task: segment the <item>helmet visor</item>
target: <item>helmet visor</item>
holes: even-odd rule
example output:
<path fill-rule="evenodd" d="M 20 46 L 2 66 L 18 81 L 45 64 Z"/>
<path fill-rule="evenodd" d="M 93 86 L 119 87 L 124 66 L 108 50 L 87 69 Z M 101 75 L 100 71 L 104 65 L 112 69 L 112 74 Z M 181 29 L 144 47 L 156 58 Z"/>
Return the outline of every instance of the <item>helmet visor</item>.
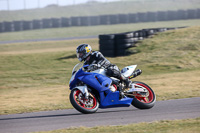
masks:
<path fill-rule="evenodd" d="M 77 54 L 77 58 L 78 58 L 80 62 L 82 62 L 84 54 L 81 52 L 79 53 L 75 53 Z"/>

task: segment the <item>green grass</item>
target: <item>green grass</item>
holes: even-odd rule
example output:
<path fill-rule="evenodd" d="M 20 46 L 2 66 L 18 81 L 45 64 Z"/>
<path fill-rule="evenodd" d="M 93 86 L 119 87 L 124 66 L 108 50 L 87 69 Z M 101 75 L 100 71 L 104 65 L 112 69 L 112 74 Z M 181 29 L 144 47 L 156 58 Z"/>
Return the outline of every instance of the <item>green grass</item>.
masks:
<path fill-rule="evenodd" d="M 1 78 L 0 85 L 7 86 L 11 86 L 5 88 L 10 88 L 15 87 L 13 88 L 28 87 L 42 87 L 50 85 L 63 85 L 68 81 L 70 77 L 65 77 L 70 75 L 71 71 L 73 67 L 78 61 L 75 54 L 76 46 L 84 42 L 86 40 L 80 40 L 76 41 L 72 40 L 73 41 L 66 41 L 44 42 L 28 43 L 16 44 L 12 44 L 0 45 L 1 52 L 0 56 L 1 62 L 0 61 Z M 87 40 L 87 43 L 91 43 L 94 49 L 98 49 L 97 39 Z"/>
<path fill-rule="evenodd" d="M 75 54 L 75 50 L 78 45 L 82 43 L 90 43 L 94 50 L 98 50 L 98 39 L 90 39 L 88 40 L 76 40 L 62 41 L 40 42 L 35 42 L 11 44 L 0 45 L 0 114 L 5 114 L 29 112 L 46 110 L 50 110 L 72 108 L 72 107 L 69 101 L 69 90 L 68 85 L 71 73 L 73 67 L 78 61 Z M 136 48 L 131 48 L 130 51 L 139 51 L 138 53 L 120 57 L 112 58 L 108 58 L 112 63 L 117 65 L 121 68 L 128 65 L 137 64 L 139 68 L 143 70 L 143 74 L 135 79 L 134 80 L 145 82 L 154 89 L 158 100 L 163 100 L 183 98 L 194 97 L 200 97 L 200 77 L 199 79 L 200 71 L 200 57 L 199 53 L 200 49 L 200 27 L 191 27 L 188 28 L 164 32 L 140 42 Z"/>
<path fill-rule="evenodd" d="M 56 38 L 78 37 L 83 36 L 94 36 L 94 35 L 98 36 L 99 34 L 120 33 L 130 31 L 134 31 L 143 29 L 148 28 L 152 28 L 169 27 L 173 27 L 192 26 L 200 26 L 200 19 L 197 19 L 193 20 L 188 20 L 172 21 L 158 22 L 142 23 L 128 24 L 108 25 L 95 26 L 85 27 L 69 27 L 65 28 L 47 29 L 37 30 L 25 31 L 17 32 L 1 33 L 0 36 L 0 41 L 27 40 L 37 39 Z"/>
<path fill-rule="evenodd" d="M 101 126 L 89 128 L 85 127 L 76 128 L 72 128 L 59 130 L 50 131 L 36 132 L 39 133 L 81 133 L 89 133 L 87 132 L 94 133 L 136 133 L 178 133 L 199 133 L 200 131 L 200 118 L 195 118 L 197 119 L 176 120 L 166 120 L 154 122 L 149 122 L 134 124 L 125 125 L 115 126 Z"/>
<path fill-rule="evenodd" d="M 29 20 L 47 18 L 58 18 L 62 17 L 81 16 L 90 16 L 108 14 L 115 14 L 130 13 L 143 12 L 154 11 L 152 12 L 159 11 L 163 11 L 174 10 L 185 9 L 183 10 L 190 9 L 195 9 L 200 8 L 199 0 L 174 0 L 176 1 L 170 0 L 147 0 L 137 1 L 133 1 L 129 0 L 131 1 L 116 2 L 104 3 L 82 4 L 74 6 L 67 6 L 59 7 L 55 6 L 39 9 L 24 10 L 10 11 L 0 11 L 0 22 L 4 21 L 23 20 Z"/>

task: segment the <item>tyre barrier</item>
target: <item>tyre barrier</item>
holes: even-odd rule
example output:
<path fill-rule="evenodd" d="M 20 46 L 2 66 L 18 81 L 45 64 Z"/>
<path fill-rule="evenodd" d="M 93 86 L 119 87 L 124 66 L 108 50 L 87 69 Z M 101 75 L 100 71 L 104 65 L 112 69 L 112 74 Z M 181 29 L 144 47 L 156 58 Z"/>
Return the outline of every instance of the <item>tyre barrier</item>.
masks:
<path fill-rule="evenodd" d="M 115 45 L 114 40 L 99 40 L 99 44 L 101 44 L 100 47 L 100 49 L 105 50 L 111 50 L 115 48 Z"/>
<path fill-rule="evenodd" d="M 107 57 L 115 57 L 115 51 L 111 50 L 104 50 L 100 52 L 102 53 L 102 54 Z"/>
<path fill-rule="evenodd" d="M 80 26 L 89 26 L 90 24 L 90 18 L 86 16 L 87 17 L 80 17 Z"/>
<path fill-rule="evenodd" d="M 197 9 L 196 12 L 196 17 L 197 19 L 200 18 L 200 9 Z"/>
<path fill-rule="evenodd" d="M 119 23 L 119 19 L 118 15 L 109 15 L 110 19 L 109 17 L 110 21 L 110 24 L 118 24 Z"/>
<path fill-rule="evenodd" d="M 23 21 L 22 24 L 22 30 L 31 30 L 32 28 L 32 21 Z"/>
<path fill-rule="evenodd" d="M 13 31 L 13 23 L 9 22 L 5 22 L 7 21 L 3 22 L 4 27 L 3 30 L 5 32 L 9 32 Z"/>
<path fill-rule="evenodd" d="M 61 27 L 61 23 L 60 19 L 54 18 L 51 19 L 52 23 L 52 28 L 57 28 Z"/>
<path fill-rule="evenodd" d="M 137 14 L 133 13 L 132 14 L 128 14 L 129 18 L 129 23 L 137 23 L 138 21 Z"/>
<path fill-rule="evenodd" d="M 190 9 L 186 12 L 188 13 L 188 17 L 189 19 L 193 19 L 197 18 L 198 14 L 197 13 L 198 10 L 194 10 Z"/>
<path fill-rule="evenodd" d="M 20 21 L 13 21 L 14 31 L 21 31 L 22 29 L 22 22 Z"/>
<path fill-rule="evenodd" d="M 138 15 L 138 22 L 148 22 L 147 17 L 147 13 L 140 13 L 140 12 L 136 15 Z"/>
<path fill-rule="evenodd" d="M 80 26 L 80 17 L 71 17 L 71 26 Z"/>
<path fill-rule="evenodd" d="M 63 16 L 61 19 L 61 27 L 67 27 L 71 26 L 71 22 L 69 18 L 64 18 Z"/>
<path fill-rule="evenodd" d="M 42 19 L 42 28 L 51 28 L 52 26 L 52 19 Z"/>
<path fill-rule="evenodd" d="M 157 21 L 167 21 L 167 12 L 163 11 L 158 11 L 157 14 Z"/>
<path fill-rule="evenodd" d="M 98 16 L 91 16 L 89 17 L 90 21 L 90 25 L 92 26 L 96 25 L 100 25 L 100 17 Z"/>
<path fill-rule="evenodd" d="M 148 18 L 146 18 L 148 22 L 153 22 L 157 21 L 157 14 L 154 12 L 147 12 L 147 16 L 146 17 Z"/>
<path fill-rule="evenodd" d="M 167 14 L 167 20 L 171 21 L 176 20 L 177 16 L 177 11 L 168 11 Z"/>
<path fill-rule="evenodd" d="M 0 23 L 0 33 L 3 32 L 3 23 Z"/>
<path fill-rule="evenodd" d="M 187 19 L 187 14 L 186 10 L 178 10 L 177 13 L 177 19 L 182 20 Z"/>
<path fill-rule="evenodd" d="M 100 15 L 100 25 L 109 25 L 110 23 L 110 19 L 109 15 Z"/>
<path fill-rule="evenodd" d="M 143 39 L 151 37 L 155 35 L 160 32 L 163 32 L 168 30 L 172 30 L 180 28 L 186 28 L 184 27 L 180 27 L 176 28 L 153 28 L 145 29 L 129 32 L 114 34 L 105 34 L 99 35 L 99 50 L 104 56 L 108 57 L 125 56 L 133 53 L 130 52 L 129 48 L 134 47 L 136 47 L 139 40 L 143 40 Z"/>
<path fill-rule="evenodd" d="M 116 53 L 115 55 L 115 47 L 116 49 L 115 45 L 115 41 L 114 39 L 115 35 L 113 34 L 109 34 L 105 35 L 99 35 L 99 39 L 100 37 L 99 42 L 100 46 L 99 44 L 99 49 L 101 50 L 102 54 L 108 57 L 115 57 Z"/>
<path fill-rule="evenodd" d="M 102 40 L 113 40 L 115 38 L 115 34 L 107 34 L 105 35 L 99 35 L 99 39 Z"/>
<path fill-rule="evenodd" d="M 25 20 L 20 21 L 6 22 L 1 22 L 0 25 L 0 32 L 10 32 L 15 31 L 30 30 L 34 29 L 51 28 L 67 27 L 76 26 L 84 26 L 105 25 L 121 24 L 132 23 L 146 22 L 167 21 L 179 20 L 194 19 L 200 19 L 200 9 L 190 9 L 186 10 L 175 10 L 151 12 L 143 12 L 124 14 L 112 14 L 108 15 L 92 16 L 76 16 L 68 18 L 63 17 L 59 18 L 44 18 L 40 20 L 24 21 Z"/>
<path fill-rule="evenodd" d="M 127 14 L 119 14 L 118 17 L 119 21 L 118 22 L 119 24 L 124 23 L 129 23 L 129 15 Z"/>
<path fill-rule="evenodd" d="M 31 28 L 36 29 L 41 29 L 42 27 L 42 21 L 40 20 L 33 20 L 33 27 Z"/>

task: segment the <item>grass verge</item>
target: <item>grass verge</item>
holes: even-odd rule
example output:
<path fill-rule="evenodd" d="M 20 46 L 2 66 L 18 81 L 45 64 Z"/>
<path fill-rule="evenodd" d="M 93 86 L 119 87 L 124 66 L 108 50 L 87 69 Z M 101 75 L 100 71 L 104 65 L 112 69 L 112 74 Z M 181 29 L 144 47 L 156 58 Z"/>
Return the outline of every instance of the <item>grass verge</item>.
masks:
<path fill-rule="evenodd" d="M 39 133 L 81 133 L 89 133 L 87 132 L 94 133 L 122 133 L 120 132 L 127 133 L 147 133 L 145 132 L 152 133 L 199 133 L 200 131 L 200 118 L 196 118 L 196 119 L 175 120 L 171 121 L 172 120 L 166 120 L 154 122 L 133 124 L 116 126 L 102 126 L 90 128 L 84 127 L 77 128 L 73 128 L 58 130 L 50 131 L 36 132 Z"/>

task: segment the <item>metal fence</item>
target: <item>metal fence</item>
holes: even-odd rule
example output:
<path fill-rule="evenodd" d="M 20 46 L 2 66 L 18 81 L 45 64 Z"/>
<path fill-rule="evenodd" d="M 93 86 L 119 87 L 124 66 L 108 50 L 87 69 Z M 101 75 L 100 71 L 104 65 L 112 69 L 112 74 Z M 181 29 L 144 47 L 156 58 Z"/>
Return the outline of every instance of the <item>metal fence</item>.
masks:
<path fill-rule="evenodd" d="M 71 27 L 74 26 L 84 26 L 105 25 L 111 25 L 115 24 L 132 23 L 148 22 L 165 21 L 180 20 L 193 19 L 199 19 L 200 17 L 200 9 L 190 9 L 186 10 L 166 11 L 151 12 L 141 13 L 143 12 L 136 13 L 107 15 L 93 16 L 88 16 L 72 17 L 68 18 L 64 17 L 60 18 L 45 18 L 40 20 L 24 21 L 25 20 L 19 21 L 15 21 L 9 22 L 5 21 L 0 23 L 0 32 L 25 31 L 24 30 L 44 29 L 49 28 Z"/>

